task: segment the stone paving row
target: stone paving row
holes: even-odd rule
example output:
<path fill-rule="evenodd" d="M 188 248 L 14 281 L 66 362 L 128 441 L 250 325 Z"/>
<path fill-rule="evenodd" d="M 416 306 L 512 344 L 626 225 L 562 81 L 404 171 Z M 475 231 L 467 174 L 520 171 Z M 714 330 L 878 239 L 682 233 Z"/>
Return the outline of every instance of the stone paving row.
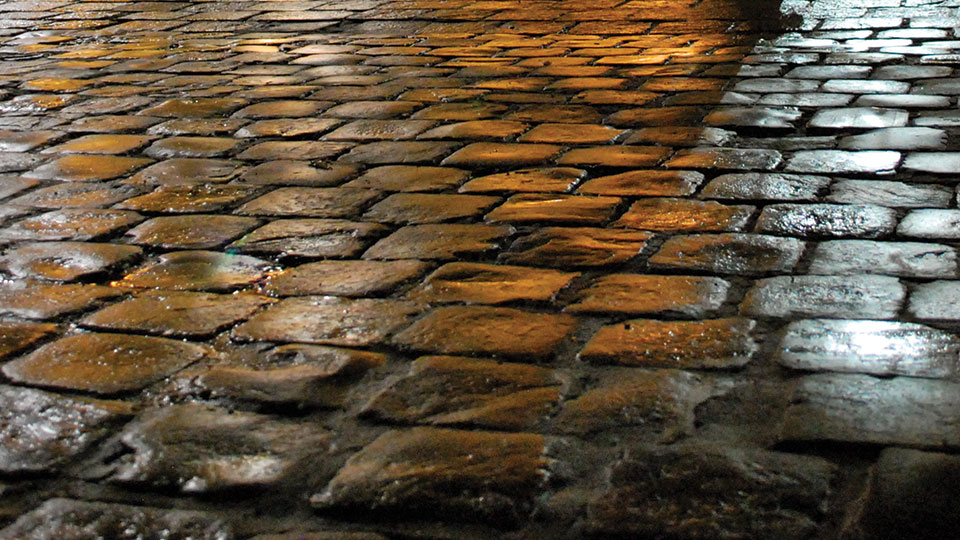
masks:
<path fill-rule="evenodd" d="M 0 540 L 94 538 L 316 540 L 641 538 L 662 539 L 952 539 L 960 530 L 953 504 L 960 475 L 960 283 L 958 274 L 960 146 L 960 3 L 956 0 L 785 1 L 782 5 L 716 0 L 499 0 L 119 1 L 23 0 L 0 3 L 0 507 Z"/>

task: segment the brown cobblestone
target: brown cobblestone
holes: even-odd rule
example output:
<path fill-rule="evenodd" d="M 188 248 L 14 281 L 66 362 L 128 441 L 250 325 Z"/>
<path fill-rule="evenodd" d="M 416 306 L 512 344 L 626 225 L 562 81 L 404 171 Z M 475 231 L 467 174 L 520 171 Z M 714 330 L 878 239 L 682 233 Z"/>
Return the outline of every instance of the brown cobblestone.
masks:
<path fill-rule="evenodd" d="M 5 364 L 2 369 L 4 375 L 16 382 L 66 389 L 78 390 L 102 394 L 113 394 L 138 390 L 206 356 L 209 352 L 205 347 L 162 338 L 109 334 L 91 333 L 71 335 L 45 345 L 25 357 Z"/>
<path fill-rule="evenodd" d="M 411 298 L 431 303 L 448 302 L 462 302 L 486 304 L 495 304 L 520 300 L 531 301 L 549 301 L 578 274 L 548 270 L 509 266 L 468 263 L 451 263 L 443 266 L 431 274 L 418 289 L 410 293 Z"/>
<path fill-rule="evenodd" d="M 535 233 L 518 239 L 508 252 L 504 253 L 501 257 L 504 262 L 514 264 L 543 265 L 553 267 L 589 267 L 619 264 L 637 257 L 653 236 L 649 232 L 592 228 L 574 228 L 546 227 Z"/>
<path fill-rule="evenodd" d="M 458 516 L 455 521 L 488 521 L 501 526 L 508 526 L 520 519 L 531 506 L 533 497 L 543 479 L 546 459 L 542 457 L 544 443 L 542 437 L 530 434 L 508 434 L 477 431 L 461 431 L 430 428 L 415 428 L 408 430 L 388 432 L 355 454 L 323 490 L 312 497 L 311 502 L 320 508 L 343 509 L 363 509 L 380 513 L 402 511 L 448 519 Z M 423 453 L 429 447 L 431 458 Z"/>
<path fill-rule="evenodd" d="M 181 292 L 159 292 L 149 291 L 132 298 L 109 306 L 83 318 L 80 324 L 85 327 L 106 330 L 137 331 L 151 334 L 180 337 L 202 337 L 211 335 L 245 318 L 261 307 L 269 303 L 269 299 L 252 295 L 220 295 L 205 293 Z"/>
<path fill-rule="evenodd" d="M 561 397 L 562 381 L 551 370 L 538 367 L 458 357 L 435 356 L 420 358 L 412 364 L 409 373 L 377 394 L 362 409 L 363 416 L 383 422 L 420 424 L 454 427 L 458 426 L 517 431 L 531 430 L 541 426 Z"/>
<path fill-rule="evenodd" d="M 240 340 L 257 341 L 295 342 L 347 346 L 364 346 L 383 342 L 386 337 L 403 326 L 423 309 L 422 305 L 413 302 L 373 299 L 347 299 L 329 296 L 306 296 L 288 298 L 270 307 L 234 329 L 233 337 Z"/>
<path fill-rule="evenodd" d="M 606 313 L 610 312 L 692 317 L 703 317 L 716 312 L 726 300 L 730 284 L 718 278 L 619 274 L 609 274 L 597 280 L 578 294 L 577 302 L 568 306 L 564 311 Z"/>
<path fill-rule="evenodd" d="M 241 401 L 277 405 L 293 405 L 307 407 L 339 408 L 349 404 L 350 389 L 370 370 L 383 365 L 387 358 L 382 354 L 356 350 L 314 345 L 290 344 L 271 349 L 258 362 L 240 363 L 225 362 L 205 368 L 184 371 L 178 377 L 189 380 L 190 386 L 219 398 L 225 397 Z"/>
<path fill-rule="evenodd" d="M 475 306 L 455 306 L 437 308 L 394 337 L 392 341 L 403 349 L 444 354 L 483 354 L 487 355 L 517 357 L 531 360 L 549 357 L 576 325 L 576 319 L 570 316 L 527 312 L 515 309 Z"/>
<path fill-rule="evenodd" d="M 750 334 L 755 322 L 745 319 L 718 319 L 693 322 L 665 322 L 650 320 L 636 319 L 623 323 L 604 327 L 591 339 L 580 353 L 582 359 L 592 363 L 644 367 L 660 367 L 690 369 L 726 369 L 742 367 L 749 362 L 757 347 Z"/>

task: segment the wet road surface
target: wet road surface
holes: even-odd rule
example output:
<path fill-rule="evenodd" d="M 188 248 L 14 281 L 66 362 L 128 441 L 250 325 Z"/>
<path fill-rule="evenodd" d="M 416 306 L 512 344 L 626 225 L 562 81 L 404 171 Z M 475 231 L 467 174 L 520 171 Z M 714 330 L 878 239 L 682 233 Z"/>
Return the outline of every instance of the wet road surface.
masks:
<path fill-rule="evenodd" d="M 791 540 L 955 537 L 960 528 L 952 502 L 960 493 L 960 284 L 957 280 L 960 58 L 957 0 L 740 2 L 732 1 L 319 0 L 315 1 L 102 2 L 16 1 L 0 3 L 0 404 L 0 540 L 93 538 L 315 540 L 646 538 Z"/>

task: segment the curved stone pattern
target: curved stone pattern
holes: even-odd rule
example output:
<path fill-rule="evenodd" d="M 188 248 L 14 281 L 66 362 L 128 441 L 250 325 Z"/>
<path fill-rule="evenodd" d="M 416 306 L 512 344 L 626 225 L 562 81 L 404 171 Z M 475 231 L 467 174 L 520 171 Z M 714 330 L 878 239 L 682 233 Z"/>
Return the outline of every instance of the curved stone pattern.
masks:
<path fill-rule="evenodd" d="M 956 0 L 260 0 L 156 1 L 10 0 L 0 3 L 0 391 L 0 538 L 205 540 L 392 539 L 935 540 L 960 537 L 951 478 L 960 477 L 957 406 L 960 377 L 960 197 L 960 3 Z"/>

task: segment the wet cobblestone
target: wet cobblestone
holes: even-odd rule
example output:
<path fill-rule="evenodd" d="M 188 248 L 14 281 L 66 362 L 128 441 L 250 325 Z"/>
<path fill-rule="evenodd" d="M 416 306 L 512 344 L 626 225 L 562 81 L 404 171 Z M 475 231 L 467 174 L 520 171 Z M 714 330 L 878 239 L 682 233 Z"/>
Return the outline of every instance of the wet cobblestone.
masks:
<path fill-rule="evenodd" d="M 347 0 L 71 1 L 20 0 L 0 5 L 0 539 L 431 540 L 628 538 L 816 540 L 957 537 L 960 529 L 949 505 L 958 473 L 957 379 L 960 374 L 957 176 L 960 171 L 960 4 L 956 0 L 604 1 Z"/>

